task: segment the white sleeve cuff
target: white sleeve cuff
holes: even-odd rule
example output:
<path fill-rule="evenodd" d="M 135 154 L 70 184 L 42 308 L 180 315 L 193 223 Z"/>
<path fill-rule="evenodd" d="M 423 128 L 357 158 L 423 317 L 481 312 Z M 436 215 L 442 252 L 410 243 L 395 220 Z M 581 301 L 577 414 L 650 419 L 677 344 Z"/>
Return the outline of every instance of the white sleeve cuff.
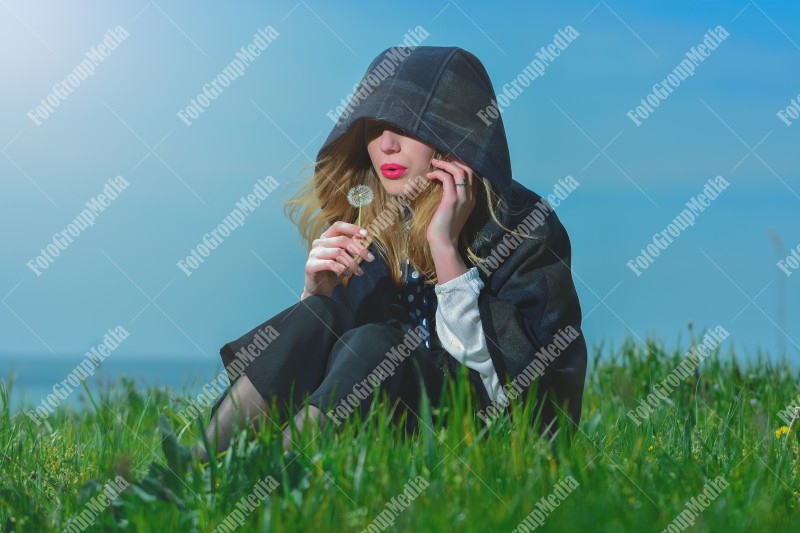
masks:
<path fill-rule="evenodd" d="M 475 292 L 476 298 L 484 284 L 479 275 L 477 267 L 472 267 L 466 272 L 442 284 L 436 284 L 434 288 L 437 298 L 442 295 L 451 293 L 454 291 L 462 291 L 466 288 L 471 288 Z"/>

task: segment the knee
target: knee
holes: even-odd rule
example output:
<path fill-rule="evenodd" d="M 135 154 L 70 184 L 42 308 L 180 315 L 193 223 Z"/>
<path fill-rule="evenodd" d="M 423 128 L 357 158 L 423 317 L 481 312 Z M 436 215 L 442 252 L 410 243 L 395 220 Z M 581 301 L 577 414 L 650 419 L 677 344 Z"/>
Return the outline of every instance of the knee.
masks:
<path fill-rule="evenodd" d="M 402 332 L 388 325 L 379 323 L 369 323 L 352 328 L 340 336 L 331 351 L 330 358 L 331 367 L 335 365 L 350 375 L 358 375 L 364 378 L 378 367 L 384 367 L 383 362 L 392 357 L 394 347 L 402 342 Z M 392 364 L 388 371 L 393 373 L 403 367 L 409 358 Z"/>
<path fill-rule="evenodd" d="M 328 296 L 320 295 L 311 295 L 298 302 L 298 306 L 316 310 L 324 310 L 333 309 L 340 304 L 335 300 Z"/>
<path fill-rule="evenodd" d="M 331 319 L 337 320 L 342 326 L 346 330 L 351 328 L 354 321 L 354 315 L 349 307 L 328 296 L 322 295 L 311 295 L 297 303 L 298 308 L 309 314 L 309 319 L 319 320 L 323 318 L 326 323 L 331 324 Z"/>
<path fill-rule="evenodd" d="M 375 323 L 368 323 L 351 329 L 342 334 L 335 344 L 331 352 L 332 358 L 337 360 L 341 358 L 347 361 L 357 360 L 369 366 L 376 364 L 390 352 L 393 346 L 398 345 L 402 340 L 402 333 L 397 329 L 385 324 Z"/>
<path fill-rule="evenodd" d="M 372 346 L 383 345 L 390 346 L 397 343 L 400 336 L 400 331 L 390 325 L 379 323 L 368 323 L 353 328 L 344 333 L 341 337 L 341 342 L 364 344 Z"/>

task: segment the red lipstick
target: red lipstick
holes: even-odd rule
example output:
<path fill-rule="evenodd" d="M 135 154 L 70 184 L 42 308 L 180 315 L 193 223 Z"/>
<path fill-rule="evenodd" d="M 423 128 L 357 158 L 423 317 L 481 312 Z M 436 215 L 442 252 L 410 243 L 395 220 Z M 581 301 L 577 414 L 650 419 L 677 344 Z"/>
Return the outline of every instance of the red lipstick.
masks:
<path fill-rule="evenodd" d="M 407 168 L 401 165 L 394 163 L 387 163 L 380 166 L 382 175 L 389 179 L 395 179 L 399 178 L 407 172 Z"/>

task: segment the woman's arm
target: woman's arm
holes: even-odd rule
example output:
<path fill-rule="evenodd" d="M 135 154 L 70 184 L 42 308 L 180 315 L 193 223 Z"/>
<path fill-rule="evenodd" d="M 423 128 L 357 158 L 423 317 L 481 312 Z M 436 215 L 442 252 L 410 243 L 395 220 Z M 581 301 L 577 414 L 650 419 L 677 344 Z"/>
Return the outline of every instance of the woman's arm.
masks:
<path fill-rule="evenodd" d="M 467 272 L 468 268 L 459 254 L 455 245 L 450 242 L 444 242 L 442 243 L 435 243 L 429 244 L 437 276 L 438 284 L 443 284 Z"/>
<path fill-rule="evenodd" d="M 436 323 L 436 331 L 443 348 L 462 364 L 478 372 L 491 401 L 502 401 L 505 395 L 487 346 L 478 307 L 478 297 L 484 285 L 478 274 L 478 267 L 472 267 L 466 273 L 443 284 L 437 284 L 434 289 L 437 296 Z"/>
<path fill-rule="evenodd" d="M 572 276 L 571 263 L 571 246 L 568 234 L 555 213 L 551 211 L 545 218 L 546 223 L 534 230 L 535 241 L 526 237 L 486 280 L 488 286 L 481 293 L 478 300 L 482 326 L 487 337 L 487 345 L 501 383 L 515 379 L 527 369 L 538 377 L 537 395 L 541 400 L 546 390 L 553 390 L 560 406 L 556 407 L 546 401 L 542 414 L 543 420 L 550 422 L 562 411 L 566 410 L 575 424 L 579 423 L 587 360 L 587 346 L 581 330 L 582 313 Z M 562 347 L 551 348 L 557 337 Z M 542 374 L 535 368 L 540 365 L 545 368 Z M 569 339 L 564 343 L 565 332 L 569 333 Z"/>

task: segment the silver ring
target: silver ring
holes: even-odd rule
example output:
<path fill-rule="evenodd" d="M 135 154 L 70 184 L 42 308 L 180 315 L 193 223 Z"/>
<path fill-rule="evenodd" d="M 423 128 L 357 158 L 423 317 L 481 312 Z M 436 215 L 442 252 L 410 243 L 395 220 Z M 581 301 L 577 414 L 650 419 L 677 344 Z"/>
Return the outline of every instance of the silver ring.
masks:
<path fill-rule="evenodd" d="M 466 187 L 467 185 L 467 181 L 463 181 L 465 182 L 460 182 L 455 184 L 456 187 Z"/>

